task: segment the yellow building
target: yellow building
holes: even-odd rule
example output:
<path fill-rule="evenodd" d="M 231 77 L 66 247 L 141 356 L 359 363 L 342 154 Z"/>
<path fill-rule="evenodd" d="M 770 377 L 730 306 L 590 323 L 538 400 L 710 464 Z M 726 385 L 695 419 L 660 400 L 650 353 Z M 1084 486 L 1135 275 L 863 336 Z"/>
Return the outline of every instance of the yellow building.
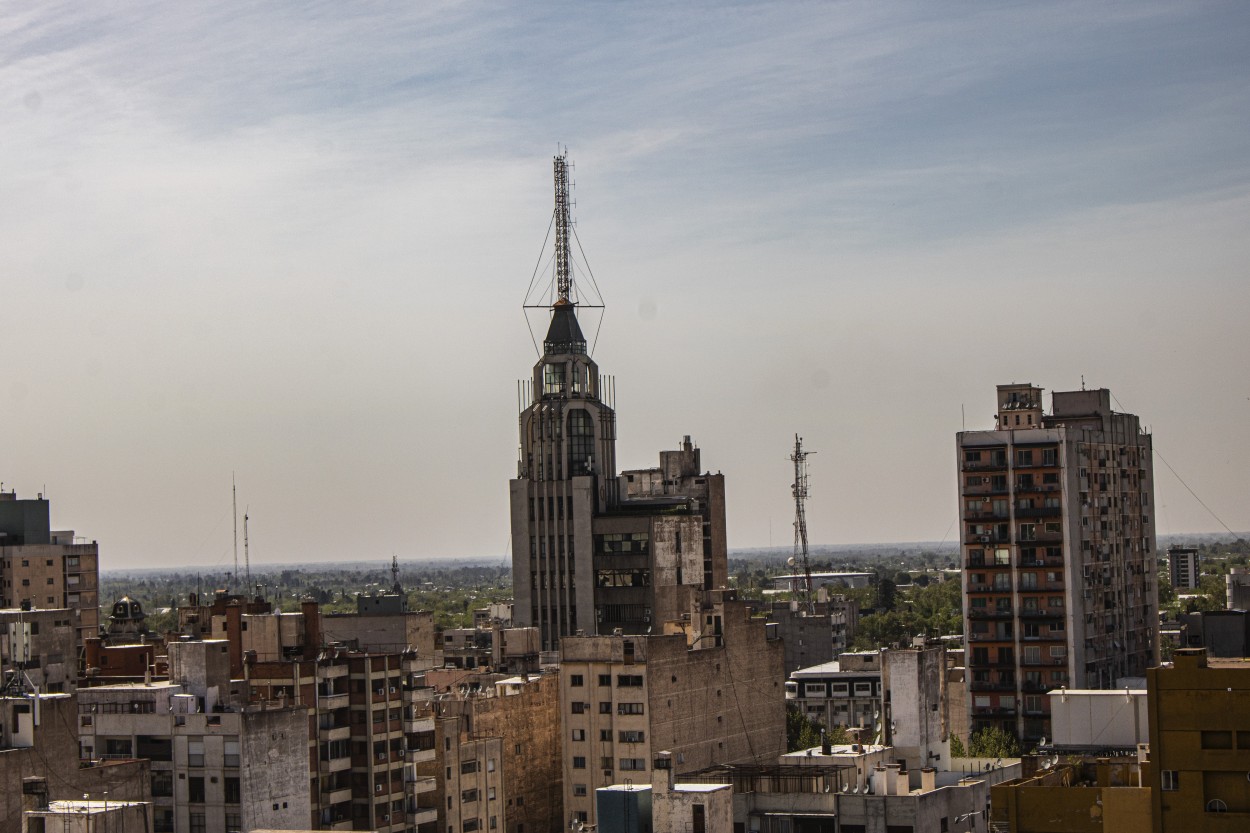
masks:
<path fill-rule="evenodd" d="M 1133 759 L 1088 758 L 1060 763 L 1029 776 L 991 787 L 991 829 L 1023 833 L 1118 833 L 1122 831 L 1143 831 L 1151 825 L 1150 765 Z"/>
<path fill-rule="evenodd" d="M 1155 773 L 1153 803 L 1154 829 L 1157 833 L 1250 830 L 1250 660 L 1210 660 L 1204 649 L 1180 649 L 1174 652 L 1172 664 L 1147 670 L 1151 753 Z"/>

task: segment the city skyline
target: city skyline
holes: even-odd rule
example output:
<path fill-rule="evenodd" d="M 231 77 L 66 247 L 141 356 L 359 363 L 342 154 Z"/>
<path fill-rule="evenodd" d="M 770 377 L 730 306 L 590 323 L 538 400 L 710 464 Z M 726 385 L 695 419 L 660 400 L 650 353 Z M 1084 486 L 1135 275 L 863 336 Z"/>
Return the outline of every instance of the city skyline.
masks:
<path fill-rule="evenodd" d="M 993 428 L 994 385 L 1028 381 L 1048 391 L 1108 387 L 1154 436 L 1159 534 L 1250 529 L 1246 382 L 1247 331 L 1250 194 L 1250 58 L 1243 48 L 1250 12 L 1237 4 L 952 8 L 813 6 L 515 8 L 449 4 L 402 12 L 224 4 L 193 12 L 130 3 L 103 13 L 64 3 L 19 5 L 0 31 L 0 103 L 6 122 L 0 238 L 6 240 L 6 380 L 0 387 L 0 481 L 22 497 L 49 496 L 54 525 L 99 541 L 103 569 L 185 564 L 232 566 L 230 478 L 236 476 L 254 563 L 509 555 L 508 484 L 516 472 L 516 385 L 536 361 L 521 306 L 551 215 L 550 156 L 566 145 L 574 165 L 577 232 L 608 306 L 592 357 L 616 382 L 619 469 L 643 466 L 690 434 L 710 471 L 725 473 L 729 548 L 784 547 L 792 540 L 789 447 L 797 431 L 811 450 L 810 537 L 820 543 L 958 540 L 955 431 Z M 905 479 L 912 504 L 901 513 L 891 499 Z"/>

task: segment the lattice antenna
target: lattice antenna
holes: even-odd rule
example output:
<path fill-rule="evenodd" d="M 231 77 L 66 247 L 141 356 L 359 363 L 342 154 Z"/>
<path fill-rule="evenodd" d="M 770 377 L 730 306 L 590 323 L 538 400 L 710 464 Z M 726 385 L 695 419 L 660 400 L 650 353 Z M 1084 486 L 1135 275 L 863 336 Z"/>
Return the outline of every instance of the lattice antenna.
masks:
<path fill-rule="evenodd" d="M 806 459 L 811 453 L 803 450 L 801 437 L 796 434 L 794 452 L 790 458 L 794 463 L 794 480 L 792 491 L 795 501 L 795 519 L 794 561 L 801 561 L 804 570 L 806 603 L 809 615 L 814 615 L 814 601 L 811 570 L 808 552 L 808 539 L 805 515 L 805 502 L 808 496 L 808 477 Z"/>
<path fill-rule="evenodd" d="M 572 289 L 572 263 L 570 241 L 571 227 L 567 152 L 554 156 L 553 163 L 554 167 L 555 213 L 554 219 L 555 231 L 557 294 L 559 300 L 570 301 Z"/>

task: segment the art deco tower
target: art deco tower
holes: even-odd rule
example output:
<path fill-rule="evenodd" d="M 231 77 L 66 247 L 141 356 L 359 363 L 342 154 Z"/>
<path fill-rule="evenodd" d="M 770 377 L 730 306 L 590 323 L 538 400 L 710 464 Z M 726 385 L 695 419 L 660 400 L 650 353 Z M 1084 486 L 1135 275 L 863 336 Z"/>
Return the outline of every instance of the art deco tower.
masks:
<path fill-rule="evenodd" d="M 510 482 L 515 616 L 518 623 L 540 627 L 544 650 L 553 650 L 560 635 L 595 631 L 592 561 L 592 518 L 605 509 L 615 486 L 615 413 L 600 391 L 611 382 L 601 378 L 579 324 L 572 273 L 567 159 L 562 155 L 554 158 L 555 188 L 555 245 L 556 299 L 550 308 L 550 320 L 541 356 L 528 383 L 522 383 L 523 407 L 520 416 L 520 449 L 517 478 Z"/>

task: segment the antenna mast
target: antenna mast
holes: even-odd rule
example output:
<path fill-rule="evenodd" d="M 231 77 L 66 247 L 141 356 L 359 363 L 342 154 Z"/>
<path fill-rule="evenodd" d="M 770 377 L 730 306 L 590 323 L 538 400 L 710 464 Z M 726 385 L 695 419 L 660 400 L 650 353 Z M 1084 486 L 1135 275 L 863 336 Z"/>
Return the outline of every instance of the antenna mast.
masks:
<path fill-rule="evenodd" d="M 233 580 L 237 583 L 239 570 L 238 547 L 238 526 L 237 503 L 237 486 L 235 482 L 235 475 L 232 471 L 232 501 L 233 523 L 233 539 L 234 565 Z"/>
<path fill-rule="evenodd" d="M 556 236 L 555 243 L 557 288 L 558 300 L 569 301 L 572 288 L 570 234 L 571 229 L 567 152 L 554 157 L 555 218 L 554 219 Z"/>
<path fill-rule="evenodd" d="M 807 609 L 809 615 L 814 615 L 814 603 L 811 568 L 808 553 L 808 539 L 805 515 L 805 501 L 808 496 L 808 479 L 806 459 L 812 452 L 803 451 L 801 438 L 796 433 L 794 452 L 790 458 L 794 463 L 795 479 L 791 489 L 795 500 L 795 521 L 794 560 L 801 560 L 804 571 Z"/>
<path fill-rule="evenodd" d="M 248 539 L 248 515 L 245 509 L 244 522 L 244 549 L 245 559 L 246 577 L 248 588 L 248 592 L 251 592 L 250 557 Z"/>

